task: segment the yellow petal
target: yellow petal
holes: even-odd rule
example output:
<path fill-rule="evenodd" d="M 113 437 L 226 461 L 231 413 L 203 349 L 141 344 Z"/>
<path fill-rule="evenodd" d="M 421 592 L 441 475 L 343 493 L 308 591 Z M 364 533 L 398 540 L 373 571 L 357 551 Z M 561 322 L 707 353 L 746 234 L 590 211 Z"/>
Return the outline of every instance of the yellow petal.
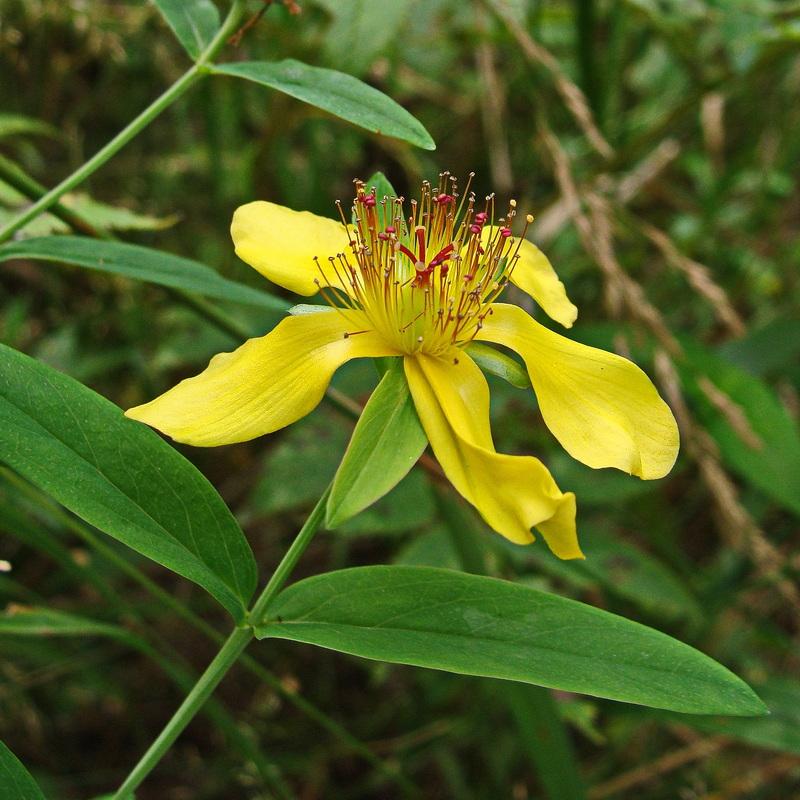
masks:
<path fill-rule="evenodd" d="M 345 337 L 346 332 L 354 330 L 352 313 L 348 321 L 334 309 L 326 309 L 314 314 L 286 318 L 267 336 L 249 340 L 234 352 L 217 355 L 200 375 L 185 380 L 155 400 L 127 411 L 125 415 L 154 427 L 178 441 L 197 446 L 214 446 L 249 440 L 284 427 L 309 413 L 320 401 L 335 370 L 343 363 L 353 358 L 400 355 L 371 332 Z"/>
<path fill-rule="evenodd" d="M 518 352 L 525 361 L 545 423 L 567 451 L 575 458 L 593 468 L 614 467 L 646 479 L 660 478 L 667 474 L 675 462 L 679 446 L 678 430 L 673 415 L 647 376 L 633 363 L 619 356 L 569 340 L 541 326 L 519 307 L 495 303 L 476 338 L 506 346 Z"/>
<path fill-rule="evenodd" d="M 407 356 L 404 361 L 406 374 L 418 414 L 435 454 L 447 476 L 461 495 L 474 505 L 492 528 L 513 542 L 526 544 L 532 541 L 531 527 L 537 526 L 554 553 L 561 558 L 582 558 L 575 527 L 575 499 L 572 493 L 562 494 L 542 462 L 530 456 L 512 456 L 495 453 L 489 423 L 489 393 L 485 378 L 466 353 L 454 348 L 440 357 L 423 355 Z"/>
<path fill-rule="evenodd" d="M 350 252 L 348 235 L 342 223 L 304 211 L 299 212 L 265 201 L 256 201 L 240 207 L 235 211 L 231 227 L 231 232 L 237 255 L 271 281 L 297 294 L 308 296 L 315 294 L 319 288 L 315 281 L 321 279 L 320 266 L 324 270 L 327 283 L 341 285 L 327 258 L 345 252 Z M 319 268 L 313 258 L 319 258 Z"/>
<path fill-rule="evenodd" d="M 520 242 L 519 257 L 511 273 L 510 281 L 532 297 L 541 307 L 547 315 L 567 328 L 571 328 L 578 315 L 578 309 L 568 298 L 564 287 L 547 257 L 530 241 L 524 239 Z"/>

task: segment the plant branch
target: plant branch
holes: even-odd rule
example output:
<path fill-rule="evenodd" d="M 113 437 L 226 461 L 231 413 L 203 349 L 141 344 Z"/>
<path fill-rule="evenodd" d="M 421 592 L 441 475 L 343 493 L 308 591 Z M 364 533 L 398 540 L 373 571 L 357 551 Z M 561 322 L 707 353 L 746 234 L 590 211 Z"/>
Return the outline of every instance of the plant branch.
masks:
<path fill-rule="evenodd" d="M 0 243 L 7 241 L 19 230 L 40 214 L 50 208 L 65 194 L 78 186 L 103 165 L 142 130 L 191 87 L 197 80 L 205 74 L 207 65 L 224 45 L 230 35 L 237 27 L 244 13 L 246 0 L 233 0 L 229 13 L 217 34 L 190 69 L 186 72 L 146 109 L 90 159 L 68 177 L 3 227 L 0 231 Z"/>
<path fill-rule="evenodd" d="M 330 485 L 322 496 L 254 605 L 249 615 L 250 625 L 234 630 L 174 715 L 113 796 L 111 800 L 130 800 L 135 790 L 154 768 L 201 708 L 217 686 L 236 662 L 255 635 L 254 626 L 260 623 L 270 602 L 280 590 L 307 546 L 324 520 L 325 508 L 330 491 Z"/>

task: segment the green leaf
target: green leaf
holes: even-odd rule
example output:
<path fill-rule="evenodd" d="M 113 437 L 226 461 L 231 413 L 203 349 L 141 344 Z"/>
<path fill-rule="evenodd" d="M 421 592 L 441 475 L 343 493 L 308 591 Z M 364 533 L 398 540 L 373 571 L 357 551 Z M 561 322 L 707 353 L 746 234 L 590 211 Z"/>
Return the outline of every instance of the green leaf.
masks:
<path fill-rule="evenodd" d="M 404 477 L 419 458 L 427 444 L 427 439 L 416 412 L 405 376 L 402 359 L 396 359 L 371 396 L 360 417 L 344 457 L 334 480 L 326 511 L 326 527 L 334 528 L 352 517 L 387 493 Z"/>
<path fill-rule="evenodd" d="M 703 620 L 703 609 L 681 579 L 658 558 L 619 538 L 587 523 L 582 528 L 585 561 L 573 562 L 578 571 L 591 577 L 611 594 L 629 601 L 647 613 L 666 620 L 687 619 L 694 621 Z"/>
<path fill-rule="evenodd" d="M 435 150 L 435 144 L 426 130 L 415 118 L 388 96 L 350 75 L 333 70 L 311 66 L 295 60 L 288 59 L 280 62 L 245 62 L 217 65 L 209 68 L 211 72 L 244 78 L 278 90 L 373 132 L 397 138 L 427 150 Z"/>
<path fill-rule="evenodd" d="M 536 773 L 551 800 L 587 800 L 586 788 L 582 779 L 579 764 L 553 694 L 549 690 L 513 682 L 504 682 L 491 685 L 490 694 L 496 694 L 508 707 L 516 722 L 519 737 L 536 769 Z"/>
<path fill-rule="evenodd" d="M 645 496 L 653 491 L 653 484 L 617 470 L 607 469 L 596 470 L 574 460 L 564 451 L 556 450 L 548 454 L 547 465 L 558 486 L 568 486 L 580 500 L 581 509 L 593 506 L 618 509 L 633 499 Z"/>
<path fill-rule="evenodd" d="M 54 236 L 33 238 L 0 245 L 0 261 L 16 258 L 28 258 L 66 263 L 183 290 L 196 292 L 206 296 L 229 301 L 254 305 L 274 311 L 284 311 L 289 308 L 289 303 L 260 291 L 224 278 L 208 267 L 198 262 L 146 247 L 118 242 L 100 241 L 89 237 L 71 236 Z"/>
<path fill-rule="evenodd" d="M 70 378 L 10 348 L 0 345 L 0 459 L 78 516 L 137 551 L 204 587 L 240 622 L 256 583 L 256 564 L 245 537 L 226 505 L 205 478 L 186 460 L 149 428 L 126 418 L 116 406 Z"/>
<path fill-rule="evenodd" d="M 3 800 L 47 800 L 32 777 L 21 763 L 7 747 L 0 740 L 0 784 L 3 788 Z"/>
<path fill-rule="evenodd" d="M 250 500 L 254 509 L 261 513 L 276 514 L 307 506 L 312 507 L 323 493 L 333 478 L 347 444 L 347 431 L 324 411 L 297 422 L 289 428 L 274 448 L 270 450 L 264 462 L 262 476 L 255 485 Z"/>
<path fill-rule="evenodd" d="M 372 566 L 343 570 L 305 579 L 284 590 L 268 608 L 269 620 L 255 631 L 260 638 L 272 637 L 301 641 L 371 659 L 435 668 L 459 673 L 506 679 L 687 713 L 754 715 L 766 713 L 763 703 L 743 681 L 704 654 L 657 631 L 593 607 L 524 586 L 497 579 L 423 567 Z"/>
<path fill-rule="evenodd" d="M 116 230 L 157 230 L 169 227 L 177 221 L 177 216 L 162 218 L 140 214 L 123 207 L 114 206 L 96 201 L 84 193 L 68 193 L 59 201 L 63 207 L 78 214 L 96 228 L 107 231 Z M 37 217 L 21 229 L 21 237 L 48 236 L 55 233 L 63 234 L 71 232 L 71 227 L 59 217 L 49 213 L 44 213 Z M 0 224 L 4 224 L 15 218 L 29 203 L 29 199 L 0 179 Z"/>
<path fill-rule="evenodd" d="M 718 444 L 724 462 L 742 478 L 790 511 L 800 515 L 800 433 L 796 424 L 781 403 L 763 382 L 693 341 L 681 339 L 687 362 L 677 364 L 700 420 Z"/>
<path fill-rule="evenodd" d="M 376 196 L 379 201 L 385 197 L 397 197 L 397 193 L 388 179 L 382 172 L 379 171 L 374 173 L 365 183 L 368 189 L 375 188 Z"/>
<path fill-rule="evenodd" d="M 158 217 L 137 213 L 125 207 L 111 205 L 97 201 L 85 193 L 77 192 L 63 196 L 61 202 L 65 207 L 75 212 L 95 227 L 107 231 L 148 230 L 160 230 L 174 225 L 179 219 L 177 215 L 166 217 Z"/>
<path fill-rule="evenodd" d="M 587 519 L 581 526 L 582 547 L 586 560 L 561 561 L 543 548 L 520 548 L 500 543 L 503 550 L 517 566 L 517 573 L 530 571 L 532 575 L 548 574 L 581 590 L 604 591 L 610 596 L 625 599 L 649 615 L 673 622 L 678 619 L 685 619 L 698 624 L 703 618 L 703 608 L 680 577 L 655 555 L 649 553 Z"/>
<path fill-rule="evenodd" d="M 461 571 L 462 567 L 459 555 L 454 548 L 449 533 L 441 527 L 435 527 L 431 531 L 413 537 L 404 548 L 399 551 L 392 560 L 394 564 L 404 566 L 415 566 L 433 567 Z"/>
<path fill-rule="evenodd" d="M 786 371 L 798 363 L 800 352 L 800 320 L 792 316 L 782 316 L 762 327 L 749 333 L 744 337 L 724 344 L 720 349 L 720 353 L 725 359 L 738 365 L 748 372 L 759 377 L 771 372 Z"/>
<path fill-rule="evenodd" d="M 523 366 L 507 355 L 486 344 L 473 342 L 465 349 L 469 355 L 482 370 L 501 378 L 517 388 L 525 389 L 531 387 L 530 379 L 526 370 Z"/>
<path fill-rule="evenodd" d="M 48 123 L 37 119 L 22 115 L 16 114 L 8 114 L 2 113 L 0 116 L 0 139 L 17 135 L 44 135 L 55 139 L 61 135 L 57 129 Z"/>
<path fill-rule="evenodd" d="M 186 51 L 193 59 L 197 58 L 212 40 L 220 28 L 221 22 L 218 10 L 211 0 L 152 0 Z"/>
<path fill-rule="evenodd" d="M 123 641 L 131 641 L 136 638 L 129 633 L 125 629 L 61 611 L 41 607 L 13 606 L 0 616 L 0 635 L 55 636 L 104 636 Z"/>

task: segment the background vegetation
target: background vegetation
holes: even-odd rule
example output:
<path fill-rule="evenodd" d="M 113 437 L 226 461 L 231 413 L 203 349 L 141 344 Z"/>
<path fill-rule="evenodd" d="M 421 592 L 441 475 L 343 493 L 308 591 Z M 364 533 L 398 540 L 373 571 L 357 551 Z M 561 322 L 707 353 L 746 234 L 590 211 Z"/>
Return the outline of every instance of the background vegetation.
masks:
<path fill-rule="evenodd" d="M 559 563 L 540 542 L 526 549 L 506 545 L 445 487 L 419 467 L 379 505 L 315 540 L 300 567 L 302 575 L 350 565 L 393 563 L 459 566 L 465 537 L 478 541 L 485 557 L 475 568 L 577 598 L 656 627 L 708 653 L 753 684 L 774 713 L 765 719 L 720 719 L 674 715 L 577 696 L 556 696 L 580 762 L 584 790 L 527 688 L 501 689 L 496 682 L 370 662 L 283 642 L 249 649 L 254 662 L 237 667 L 137 796 L 142 800 L 237 798 L 631 798 L 716 800 L 800 798 L 800 593 L 797 588 L 800 499 L 800 319 L 798 309 L 800 114 L 800 3 L 759 0 L 486 0 L 306 0 L 299 15 L 278 4 L 223 53 L 227 60 L 295 58 L 360 76 L 401 103 L 427 127 L 439 148 L 430 153 L 357 129 L 276 92 L 222 77 L 202 82 L 65 201 L 100 229 L 209 264 L 225 276 L 263 287 L 263 280 L 234 256 L 228 233 L 233 208 L 257 197 L 334 216 L 334 200 L 350 201 L 353 179 L 381 170 L 406 197 L 443 169 L 473 180 L 478 196 L 493 191 L 537 216 L 531 236 L 550 257 L 582 314 L 571 336 L 633 357 L 654 377 L 682 424 L 682 455 L 671 476 L 654 484 L 583 468 L 563 453 L 540 421 L 532 394 L 492 383 L 498 450 L 539 453 L 563 488 L 576 491 L 585 564 Z M 50 606 L 105 622 L 124 621 L 131 641 L 86 634 L 67 638 L 0 636 L 0 734 L 52 798 L 86 798 L 111 790 L 181 701 L 182 687 L 216 652 L 208 633 L 180 615 L 171 595 L 222 630 L 227 622 L 201 590 L 100 536 L 3 468 L 0 472 L 0 593 L 6 603 Z M 49 188 L 94 153 L 187 67 L 186 57 L 154 8 L 136 0 L 2 0 L 0 29 L 0 154 Z M 0 270 L 0 340 L 62 370 L 126 408 L 160 393 L 238 341 L 160 288 L 54 264 L 16 259 Z M 325 405 L 293 428 L 249 443 L 208 451 L 179 448 L 213 481 L 240 520 L 264 570 L 272 566 L 335 470 L 353 423 L 341 410 Z M 334 385 L 361 403 L 378 380 L 369 363 L 343 368 Z M 27 201 L 14 190 L 4 168 L 0 189 L 0 222 Z M 266 333 L 278 317 L 232 304 L 243 324 Z M 50 215 L 29 226 L 28 235 L 68 228 Z"/>

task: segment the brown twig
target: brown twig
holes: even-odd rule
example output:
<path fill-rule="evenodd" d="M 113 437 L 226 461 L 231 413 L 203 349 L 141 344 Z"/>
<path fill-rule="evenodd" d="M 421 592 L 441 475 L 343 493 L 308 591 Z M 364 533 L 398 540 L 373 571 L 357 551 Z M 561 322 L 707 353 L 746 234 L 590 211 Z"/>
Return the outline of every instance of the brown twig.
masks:
<path fill-rule="evenodd" d="M 614 176 L 604 173 L 597 176 L 592 187 L 613 197 L 617 204 L 623 206 L 636 197 L 645 187 L 659 176 L 662 172 L 680 154 L 680 147 L 675 139 L 669 138 L 662 141 L 630 171 L 620 176 Z M 538 215 L 532 230 L 534 240 L 541 244 L 551 241 L 569 223 L 575 211 L 565 197 L 561 197 L 545 210 Z"/>
<path fill-rule="evenodd" d="M 545 48 L 536 42 L 505 7 L 502 2 L 495 1 L 488 4 L 491 9 L 504 23 L 530 62 L 545 67 L 553 77 L 556 89 L 593 148 L 607 160 L 614 156 L 614 150 L 604 137 L 595 123 L 594 116 L 581 89 L 567 77 L 556 58 Z"/>
<path fill-rule="evenodd" d="M 554 163 L 556 179 L 570 209 L 584 248 L 597 262 L 606 277 L 606 300 L 612 314 L 618 316 L 624 307 L 630 316 L 643 322 L 666 350 L 675 355 L 681 354 L 681 347 L 670 332 L 659 313 L 648 301 L 641 286 L 630 278 L 621 267 L 614 251 L 610 209 L 607 201 L 594 190 L 587 191 L 585 197 L 588 214 L 583 210 L 583 200 L 571 172 L 568 156 L 545 121 L 540 116 L 539 125 L 540 135 Z"/>
<path fill-rule="evenodd" d="M 653 761 L 624 773 L 610 780 L 591 788 L 588 793 L 589 800 L 601 800 L 652 780 L 696 760 L 707 758 L 722 749 L 729 741 L 724 737 L 715 737 L 707 739 L 700 739 L 676 750 L 667 753 Z"/>
<path fill-rule="evenodd" d="M 720 322 L 736 337 L 742 336 L 746 331 L 745 323 L 733 307 L 723 289 L 715 283 L 708 267 L 684 255 L 664 233 L 643 220 L 639 220 L 639 228 L 660 251 L 667 263 L 684 273 L 692 287 L 702 296 L 708 300 Z"/>
<path fill-rule="evenodd" d="M 258 23 L 268 9 L 274 4 L 275 0 L 262 0 L 263 5 L 261 9 L 237 31 L 229 37 L 227 43 L 237 48 L 244 34 Z M 283 5 L 286 7 L 288 12 L 293 15 L 301 13 L 301 9 L 296 0 L 281 0 Z"/>
<path fill-rule="evenodd" d="M 711 436 L 695 421 L 684 400 L 677 371 L 670 358 L 663 352 L 657 352 L 655 360 L 656 372 L 678 423 L 684 448 L 695 460 L 699 467 L 701 476 L 713 500 L 719 522 L 718 528 L 728 545 L 739 554 L 752 560 L 759 575 L 775 585 L 776 590 L 793 612 L 796 626 L 800 627 L 800 589 L 782 574 L 786 561 L 781 552 L 768 539 L 739 501 L 737 489 L 720 462 L 718 448 Z"/>

